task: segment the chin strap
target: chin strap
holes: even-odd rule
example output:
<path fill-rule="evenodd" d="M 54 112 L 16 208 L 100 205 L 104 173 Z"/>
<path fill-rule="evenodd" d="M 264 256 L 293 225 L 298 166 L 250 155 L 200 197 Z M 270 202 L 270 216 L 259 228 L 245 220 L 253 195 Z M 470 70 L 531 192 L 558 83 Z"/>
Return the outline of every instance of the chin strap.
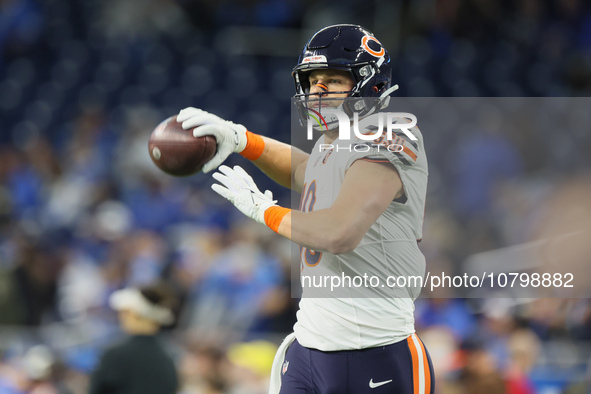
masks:
<path fill-rule="evenodd" d="M 389 96 L 390 94 L 399 89 L 399 85 L 397 84 L 396 84 L 385 91 L 380 97 L 380 98 L 384 98 Z"/>
<path fill-rule="evenodd" d="M 397 84 L 396 84 L 385 91 L 380 97 L 380 99 L 383 99 L 383 103 L 380 105 L 380 109 L 386 108 L 389 104 L 390 100 L 390 94 L 395 91 L 399 89 L 399 85 Z"/>

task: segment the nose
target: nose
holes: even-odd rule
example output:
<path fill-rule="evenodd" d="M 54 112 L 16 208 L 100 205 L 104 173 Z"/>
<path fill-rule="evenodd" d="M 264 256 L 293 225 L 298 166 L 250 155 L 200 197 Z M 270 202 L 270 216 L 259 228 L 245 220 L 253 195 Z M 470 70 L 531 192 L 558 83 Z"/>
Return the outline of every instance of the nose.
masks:
<path fill-rule="evenodd" d="M 319 93 L 322 95 L 327 92 L 328 92 L 328 87 L 324 84 L 321 81 L 310 87 L 310 93 Z"/>

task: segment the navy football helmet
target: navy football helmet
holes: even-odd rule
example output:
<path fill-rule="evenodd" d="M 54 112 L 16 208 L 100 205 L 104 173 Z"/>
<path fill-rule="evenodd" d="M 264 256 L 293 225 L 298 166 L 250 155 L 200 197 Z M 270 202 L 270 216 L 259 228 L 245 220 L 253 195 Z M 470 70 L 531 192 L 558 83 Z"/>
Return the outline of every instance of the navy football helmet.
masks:
<path fill-rule="evenodd" d="M 310 83 L 307 75 L 314 70 L 327 68 L 346 71 L 350 73 L 355 85 L 349 93 L 349 97 L 370 98 L 375 99 L 357 102 L 354 109 L 362 116 L 368 114 L 387 105 L 387 100 L 376 100 L 375 98 L 385 98 L 398 87 L 391 87 L 391 78 L 392 70 L 390 57 L 385 49 L 372 33 L 359 25 L 347 24 L 340 24 L 327 27 L 320 30 L 307 42 L 292 73 L 294 79 L 296 91 L 295 97 L 299 107 L 306 107 L 309 100 L 319 100 L 323 94 L 310 94 Z M 306 118 L 306 111 L 300 111 L 303 123 Z M 353 110 L 345 105 L 343 109 L 350 114 Z M 376 108 L 376 101 L 382 104 L 377 104 L 380 108 Z"/>

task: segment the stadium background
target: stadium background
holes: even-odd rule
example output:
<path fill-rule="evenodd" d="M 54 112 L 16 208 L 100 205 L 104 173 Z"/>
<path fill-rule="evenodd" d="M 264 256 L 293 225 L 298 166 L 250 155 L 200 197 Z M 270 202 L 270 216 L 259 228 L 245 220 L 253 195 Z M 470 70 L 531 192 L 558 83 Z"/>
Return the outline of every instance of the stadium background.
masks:
<path fill-rule="evenodd" d="M 394 58 L 394 77 L 402 96 L 517 96 L 568 97 L 588 95 L 591 87 L 591 8 L 582 0 L 367 1 L 225 0 L 1 0 L 0 5 L 0 363 L 0 392 L 81 393 L 102 349 L 119 336 L 114 313 L 105 305 L 110 293 L 118 288 L 164 278 L 174 285 L 182 299 L 178 325 L 166 333 L 166 341 L 181 370 L 184 393 L 263 393 L 274 346 L 291 328 L 298 302 L 289 297 L 289 245 L 264 227 L 253 224 L 209 190 L 210 176 L 175 179 L 158 172 L 147 156 L 147 136 L 158 122 L 187 106 L 200 107 L 246 126 L 259 133 L 289 142 L 289 101 L 294 92 L 290 72 L 306 39 L 319 28 L 334 23 L 360 23 L 374 32 Z M 588 177 L 591 136 L 588 130 L 577 130 L 548 139 L 475 129 L 442 152 L 424 132 L 431 173 L 422 248 L 430 266 L 459 271 L 469 255 L 533 239 L 550 200 L 556 202 L 555 190 L 574 190 L 563 198 L 585 208 L 589 197 Z M 559 393 L 589 393 L 591 306 L 588 299 L 533 300 L 516 304 L 505 298 L 481 300 L 441 298 L 417 300 L 417 329 L 433 355 L 440 393 Z M 273 185 L 241 158 L 232 158 L 253 174 L 261 188 L 272 188 L 285 206 L 290 194 Z"/>

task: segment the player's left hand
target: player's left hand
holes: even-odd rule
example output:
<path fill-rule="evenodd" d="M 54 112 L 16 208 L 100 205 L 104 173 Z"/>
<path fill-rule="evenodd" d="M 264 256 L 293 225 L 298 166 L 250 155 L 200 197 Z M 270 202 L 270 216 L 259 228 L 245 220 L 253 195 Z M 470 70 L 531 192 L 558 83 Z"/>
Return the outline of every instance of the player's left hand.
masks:
<path fill-rule="evenodd" d="M 252 178 L 244 169 L 239 166 L 234 166 L 233 169 L 227 166 L 223 165 L 218 168 L 219 172 L 213 174 L 214 179 L 222 184 L 212 184 L 212 189 L 217 193 L 231 202 L 244 214 L 260 223 L 265 224 L 265 211 L 269 208 L 276 205 L 277 201 L 273 200 L 272 192 L 268 190 L 263 193 L 259 190 Z"/>

